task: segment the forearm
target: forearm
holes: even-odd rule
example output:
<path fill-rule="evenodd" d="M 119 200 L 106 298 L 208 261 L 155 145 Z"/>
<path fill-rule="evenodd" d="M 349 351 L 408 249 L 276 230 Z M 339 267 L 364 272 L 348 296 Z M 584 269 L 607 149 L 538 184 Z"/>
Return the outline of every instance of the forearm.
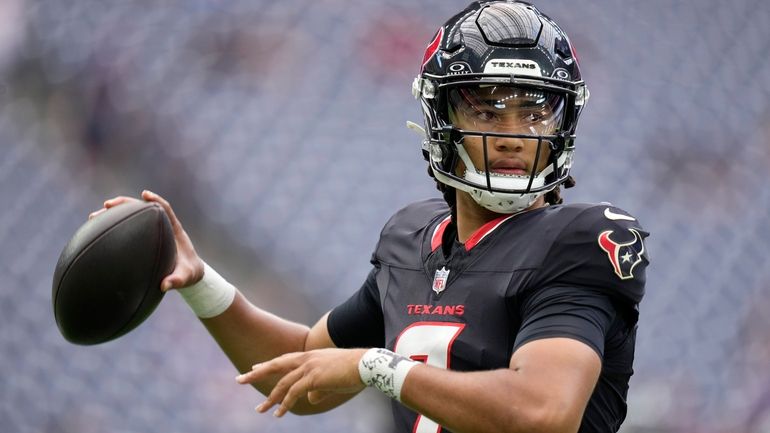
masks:
<path fill-rule="evenodd" d="M 410 371 L 402 387 L 401 396 L 402 403 L 419 413 L 423 414 L 456 433 L 513 432 L 577 432 L 586 404 L 574 404 L 575 400 L 586 402 L 593 386 L 587 386 L 571 379 L 569 374 L 552 373 L 549 381 L 535 368 L 510 368 L 478 372 L 458 372 L 420 365 Z"/>
<path fill-rule="evenodd" d="M 240 373 L 251 370 L 252 365 L 269 360 L 286 353 L 305 351 L 305 344 L 309 331 L 307 326 L 292 322 L 281 318 L 259 308 L 250 303 L 241 293 L 237 292 L 233 303 L 220 315 L 210 318 L 201 320 L 204 325 Z"/>
<path fill-rule="evenodd" d="M 332 345 L 323 332 L 312 333 L 307 326 L 292 322 L 276 316 L 253 305 L 238 291 L 232 305 L 220 315 L 210 318 L 201 320 L 209 332 L 240 373 L 250 372 L 253 365 L 271 360 L 287 353 L 302 352 L 309 350 Z M 310 404 L 304 395 L 291 410 L 294 414 L 304 415 L 324 412 L 338 406 L 353 397 L 356 394 L 341 394 L 332 396 L 317 404 Z M 265 396 L 270 394 L 283 375 L 273 374 L 251 383 L 255 388 Z M 317 326 L 325 328 L 325 315 Z"/>
<path fill-rule="evenodd" d="M 231 284 L 201 260 L 169 203 L 161 197 L 149 191 L 142 191 L 142 198 L 159 204 L 164 210 L 170 221 L 176 246 L 176 260 L 173 272 L 165 276 L 160 285 L 162 291 L 177 289 L 194 314 L 198 317 L 240 373 L 252 372 L 252 365 L 279 358 L 283 355 L 315 349 L 335 347 L 326 327 L 326 315 L 311 328 L 280 318 L 253 305 Z M 305 396 L 298 400 L 293 410 L 297 413 L 316 413 L 331 409 L 355 395 L 354 391 L 348 390 L 348 394 L 331 396 L 314 405 L 309 403 Z M 240 383 L 250 383 L 266 396 L 277 389 L 276 385 L 283 378 L 285 373 L 262 375 L 259 379 Z M 130 197 L 118 197 L 105 201 L 104 208 L 89 215 L 89 220 L 112 207 L 125 203 L 139 201 Z"/>
<path fill-rule="evenodd" d="M 358 366 L 364 383 L 397 398 L 406 406 L 456 433 L 511 432 L 571 433 L 578 432 L 585 409 L 600 375 L 602 365 L 599 354 L 587 344 L 571 338 L 554 337 L 530 341 L 518 348 L 512 356 L 508 368 L 474 372 L 458 372 L 417 363 L 383 349 L 373 349 L 365 353 Z"/>
<path fill-rule="evenodd" d="M 456 433 L 513 432 L 536 432 L 538 428 L 542 410 L 547 407 L 548 401 L 537 391 L 529 388 L 526 383 L 515 370 L 505 369 L 481 372 L 456 372 L 421 365 L 412 369 L 407 377 L 401 392 L 402 403 Z"/>

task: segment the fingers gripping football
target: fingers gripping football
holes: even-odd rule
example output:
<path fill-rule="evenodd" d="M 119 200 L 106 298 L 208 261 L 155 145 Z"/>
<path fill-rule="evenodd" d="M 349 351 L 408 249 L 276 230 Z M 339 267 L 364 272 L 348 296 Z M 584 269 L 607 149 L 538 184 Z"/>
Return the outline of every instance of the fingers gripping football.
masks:
<path fill-rule="evenodd" d="M 177 252 L 175 265 L 172 273 L 165 277 L 161 283 L 161 290 L 167 291 L 173 288 L 183 288 L 198 282 L 202 278 L 204 270 L 203 262 L 197 254 L 191 240 L 176 216 L 169 202 L 162 197 L 150 191 L 146 190 L 141 193 L 141 198 L 148 202 L 154 202 L 161 206 L 167 214 L 173 230 Z M 105 201 L 103 208 L 89 214 L 88 218 L 91 219 L 111 208 L 126 203 L 140 200 L 136 198 L 125 196 L 118 196 Z"/>
<path fill-rule="evenodd" d="M 161 290 L 167 291 L 173 288 L 183 288 L 191 285 L 199 281 L 203 277 L 204 267 L 203 262 L 200 258 L 195 250 L 191 240 L 176 216 L 170 204 L 162 197 L 150 191 L 146 190 L 141 193 L 144 200 L 158 203 L 166 212 L 170 220 L 174 233 L 177 249 L 177 262 L 173 272 L 165 278 L 161 284 Z"/>
<path fill-rule="evenodd" d="M 88 218 L 89 220 L 103 213 L 107 210 L 120 204 L 131 202 L 136 202 L 140 200 L 132 197 L 123 196 L 119 196 L 111 199 L 106 200 L 103 204 L 103 208 L 100 209 L 89 214 Z"/>

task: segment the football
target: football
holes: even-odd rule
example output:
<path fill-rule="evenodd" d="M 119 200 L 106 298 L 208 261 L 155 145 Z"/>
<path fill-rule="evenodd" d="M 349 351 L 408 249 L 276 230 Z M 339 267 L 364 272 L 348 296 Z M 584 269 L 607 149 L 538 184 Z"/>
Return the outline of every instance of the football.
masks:
<path fill-rule="evenodd" d="M 62 251 L 55 269 L 52 288 L 52 299 L 55 321 L 65 339 L 75 344 L 90 345 L 106 342 L 122 336 L 142 323 L 154 310 L 165 295 L 160 289 L 161 280 L 173 270 L 176 257 L 176 247 L 170 222 L 165 212 L 158 204 L 150 202 L 131 202 L 118 205 L 93 218 L 80 227 Z"/>

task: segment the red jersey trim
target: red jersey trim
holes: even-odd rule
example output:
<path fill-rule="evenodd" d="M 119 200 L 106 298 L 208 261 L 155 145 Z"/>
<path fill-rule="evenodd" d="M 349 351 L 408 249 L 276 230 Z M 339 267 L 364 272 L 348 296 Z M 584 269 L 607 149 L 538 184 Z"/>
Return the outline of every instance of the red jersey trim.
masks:
<path fill-rule="evenodd" d="M 517 214 L 512 215 L 505 215 L 497 218 L 488 222 L 482 226 L 475 232 L 469 237 L 465 244 L 466 251 L 469 251 L 488 235 L 503 223 Z"/>
<path fill-rule="evenodd" d="M 490 221 L 482 226 L 468 238 L 465 244 L 466 251 L 470 251 L 474 247 L 504 222 L 516 215 L 517 214 L 511 215 L 504 215 Z M 451 215 L 443 219 L 434 230 L 431 240 L 431 251 L 434 251 L 439 248 L 442 244 L 443 235 L 448 225 L 451 221 Z"/>
<path fill-rule="evenodd" d="M 446 228 L 451 221 L 451 215 L 450 215 L 440 222 L 438 226 L 434 230 L 431 240 L 431 250 L 432 252 L 441 246 L 442 242 L 443 234 Z"/>

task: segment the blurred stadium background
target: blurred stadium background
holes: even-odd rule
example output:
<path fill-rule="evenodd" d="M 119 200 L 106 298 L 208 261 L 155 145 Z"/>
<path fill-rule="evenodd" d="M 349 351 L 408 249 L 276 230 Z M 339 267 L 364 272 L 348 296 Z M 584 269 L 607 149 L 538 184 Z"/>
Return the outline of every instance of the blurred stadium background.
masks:
<path fill-rule="evenodd" d="M 153 316 L 134 333 L 96 348 L 66 344 L 52 320 L 50 279 L 59 253 L 71 234 L 105 198 L 149 188 L 170 198 L 203 256 L 261 306 L 307 324 L 355 291 L 368 271 L 368 259 L 381 226 L 392 212 L 413 199 L 437 195 L 420 156 L 418 139 L 404 127 L 404 121 L 422 119 L 409 89 L 424 48 L 439 24 L 467 3 L 455 0 L 305 1 L 185 0 L 1 0 L 0 5 L 0 309 L 0 426 L 8 433 L 385 432 L 389 414 L 382 398 L 371 392 L 329 415 L 278 420 L 252 412 L 262 397 L 234 383 L 235 371 L 177 295 L 170 293 Z M 770 233 L 767 222 L 770 211 L 770 2 L 763 0 L 701 0 L 636 2 L 544 0 L 536 3 L 561 24 L 575 42 L 592 96 L 579 130 L 576 176 L 579 185 L 565 194 L 569 201 L 610 201 L 635 213 L 652 234 L 648 246 L 652 256 L 647 296 L 643 304 L 635 375 L 631 383 L 629 415 L 623 433 L 770 432 Z"/>

